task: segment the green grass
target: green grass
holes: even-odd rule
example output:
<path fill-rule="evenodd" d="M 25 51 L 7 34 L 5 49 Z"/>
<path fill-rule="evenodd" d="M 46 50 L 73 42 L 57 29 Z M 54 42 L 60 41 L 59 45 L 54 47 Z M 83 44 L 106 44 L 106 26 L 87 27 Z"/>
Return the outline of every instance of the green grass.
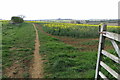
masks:
<path fill-rule="evenodd" d="M 3 70 L 8 67 L 12 66 L 13 63 L 17 61 L 19 61 L 17 62 L 21 65 L 25 65 L 25 67 L 29 67 L 27 65 L 27 63 L 28 65 L 31 60 L 33 56 L 34 46 L 35 35 L 35 31 L 33 25 L 30 23 L 23 23 L 19 25 L 7 24 L 3 24 L 2 31 L 3 29 L 2 38 L 2 50 L 3 48 L 2 55 L 2 60 Z"/>
<path fill-rule="evenodd" d="M 95 51 L 84 51 L 84 52 L 81 50 L 85 48 L 82 46 L 80 46 L 81 49 L 74 47 L 71 45 L 66 44 L 55 38 L 47 35 L 39 30 L 38 26 L 37 28 L 39 31 L 40 49 L 40 53 L 43 57 L 44 63 L 44 73 L 45 73 L 44 77 L 47 78 L 94 78 L 95 74 L 96 63 L 97 59 L 97 50 Z M 33 57 L 34 44 L 35 36 L 35 31 L 33 25 L 30 23 L 23 23 L 20 25 L 16 25 L 8 24 L 8 22 L 4 22 L 3 25 L 2 30 L 3 28 L 3 32 L 2 37 L 3 35 L 2 42 L 3 40 L 2 45 L 3 49 L 2 53 L 3 61 L 3 70 L 6 68 L 11 67 L 14 62 L 18 61 L 20 64 L 22 68 L 24 68 L 25 72 L 24 70 L 23 77 L 28 79 L 29 75 L 28 71 L 29 63 Z M 78 43 L 81 45 L 94 45 L 98 44 L 98 40 L 92 40 L 90 41 L 85 41 Z M 113 65 L 114 62 L 110 61 L 109 59 L 104 57 L 103 60 L 105 60 L 108 65 L 119 72 L 117 68 L 116 67 L 120 65 Z M 92 36 L 94 30 L 93 29 L 89 37 L 88 33 L 86 34 L 85 35 L 86 31 L 82 32 L 82 30 L 80 33 L 81 37 L 84 36 L 86 36 L 82 38 L 86 38 L 95 37 L 97 32 Z M 74 37 L 74 33 L 78 35 L 80 38 L 79 33 L 76 32 L 74 31 L 70 33 L 71 35 L 67 35 L 68 36 L 70 36 Z M 101 70 L 104 72 L 109 78 L 109 76 L 112 77 L 103 69 Z M 106 44 L 107 46 L 111 45 L 109 41 L 106 40 Z M 63 29 L 63 33 L 59 34 L 59 36 L 63 36 L 61 34 L 65 33 L 67 31 L 65 31 Z M 116 54 L 114 50 L 108 50 L 111 52 L 115 54 Z M 90 31 L 88 27 L 88 32 Z M 6 77 L 8 76 L 4 75 L 2 75 Z M 69 34 L 69 32 L 67 32 L 67 34 Z M 56 31 L 55 34 L 56 36 Z"/>
<path fill-rule="evenodd" d="M 42 59 L 47 61 L 45 63 L 44 61 L 45 71 L 45 77 L 48 78 L 94 78 L 95 74 L 96 63 L 97 59 L 97 50 L 89 51 L 83 51 L 77 48 L 70 45 L 66 44 L 62 42 L 58 39 L 51 37 L 40 31 L 39 30 L 39 35 L 41 47 L 40 48 L 40 53 L 45 57 Z M 119 65 L 114 63 L 113 61 L 108 58 L 104 57 L 103 56 L 103 61 L 113 69 L 119 73 L 120 72 L 118 67 Z M 80 45 L 98 45 L 98 40 L 91 40 L 89 41 L 84 41 L 81 43 L 80 41 Z M 101 69 L 104 74 L 109 78 L 113 78 L 106 70 L 102 69 Z M 107 47 L 108 46 L 111 46 L 111 44 L 109 40 L 107 39 L 105 43 Z M 112 49 L 107 49 L 107 51 L 112 52 L 110 53 L 116 54 L 114 50 Z M 82 46 L 81 47 L 82 49 Z"/>
<path fill-rule="evenodd" d="M 40 52 L 44 57 L 45 55 L 44 60 L 47 60 L 47 62 L 44 62 L 45 68 L 45 77 L 48 78 L 94 78 L 95 68 L 96 60 L 96 56 L 97 56 L 96 52 L 82 52 L 80 51 L 76 48 L 59 41 L 58 39 L 48 36 L 40 31 L 39 32 L 39 38 L 41 46 L 40 47 Z"/>

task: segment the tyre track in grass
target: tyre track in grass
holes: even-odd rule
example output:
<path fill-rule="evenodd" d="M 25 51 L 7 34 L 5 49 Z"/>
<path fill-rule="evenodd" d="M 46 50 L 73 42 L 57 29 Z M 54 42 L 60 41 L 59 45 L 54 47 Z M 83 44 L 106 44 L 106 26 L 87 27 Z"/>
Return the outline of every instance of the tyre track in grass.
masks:
<path fill-rule="evenodd" d="M 35 25 L 33 23 L 34 28 L 36 32 L 35 46 L 34 55 L 32 68 L 30 69 L 31 77 L 34 78 L 43 78 L 43 61 L 41 55 L 39 53 L 39 45 L 40 47 L 39 41 L 38 30 L 37 30 Z"/>
<path fill-rule="evenodd" d="M 98 47 L 98 45 L 97 42 L 94 41 L 100 40 L 98 38 L 72 38 L 72 37 L 67 37 L 67 36 L 58 36 L 58 35 L 53 35 L 46 32 L 43 30 L 42 25 L 36 24 L 36 26 L 38 26 L 38 29 L 45 34 L 49 36 L 59 39 L 61 41 L 67 44 L 72 45 L 73 47 L 77 47 L 79 51 L 79 50 L 83 52 L 86 52 L 86 51 L 97 51 L 97 47 Z M 108 45 L 108 46 L 105 47 L 106 49 L 111 49 L 113 47 Z M 90 41 L 93 41 L 93 44 Z M 89 43 L 87 44 L 87 43 Z M 89 44 L 89 45 L 88 44 Z M 89 48 L 88 48 L 89 47 Z"/>

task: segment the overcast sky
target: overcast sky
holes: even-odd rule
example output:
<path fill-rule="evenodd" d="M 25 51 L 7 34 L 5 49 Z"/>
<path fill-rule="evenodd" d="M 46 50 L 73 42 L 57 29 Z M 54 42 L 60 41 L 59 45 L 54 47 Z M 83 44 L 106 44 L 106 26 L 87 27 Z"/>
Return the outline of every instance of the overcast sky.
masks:
<path fill-rule="evenodd" d="M 55 19 L 60 18 L 65 19 L 63 18 L 72 19 L 117 19 L 118 17 L 118 3 L 120 0 L 0 0 L 0 19 L 10 19 L 12 15 L 13 16 L 24 15 L 27 17 L 24 19 Z"/>

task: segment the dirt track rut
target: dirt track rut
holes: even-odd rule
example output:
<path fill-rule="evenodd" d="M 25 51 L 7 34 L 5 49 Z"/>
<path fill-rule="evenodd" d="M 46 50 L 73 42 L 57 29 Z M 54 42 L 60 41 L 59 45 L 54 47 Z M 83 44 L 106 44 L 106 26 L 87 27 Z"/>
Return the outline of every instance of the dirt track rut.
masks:
<path fill-rule="evenodd" d="M 40 45 L 39 41 L 38 30 L 36 28 L 35 24 L 33 24 L 34 28 L 36 32 L 35 46 L 34 55 L 33 63 L 34 61 L 31 71 L 31 77 L 34 78 L 43 78 L 43 63 L 41 55 L 39 53 L 39 49 Z"/>

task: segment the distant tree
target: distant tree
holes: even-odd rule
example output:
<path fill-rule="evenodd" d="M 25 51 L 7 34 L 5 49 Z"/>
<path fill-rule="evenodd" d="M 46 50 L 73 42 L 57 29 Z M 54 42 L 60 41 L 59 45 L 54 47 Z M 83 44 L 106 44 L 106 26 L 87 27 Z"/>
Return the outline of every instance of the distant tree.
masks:
<path fill-rule="evenodd" d="M 23 18 L 17 16 L 13 16 L 11 19 L 12 23 L 23 23 L 24 22 Z"/>

